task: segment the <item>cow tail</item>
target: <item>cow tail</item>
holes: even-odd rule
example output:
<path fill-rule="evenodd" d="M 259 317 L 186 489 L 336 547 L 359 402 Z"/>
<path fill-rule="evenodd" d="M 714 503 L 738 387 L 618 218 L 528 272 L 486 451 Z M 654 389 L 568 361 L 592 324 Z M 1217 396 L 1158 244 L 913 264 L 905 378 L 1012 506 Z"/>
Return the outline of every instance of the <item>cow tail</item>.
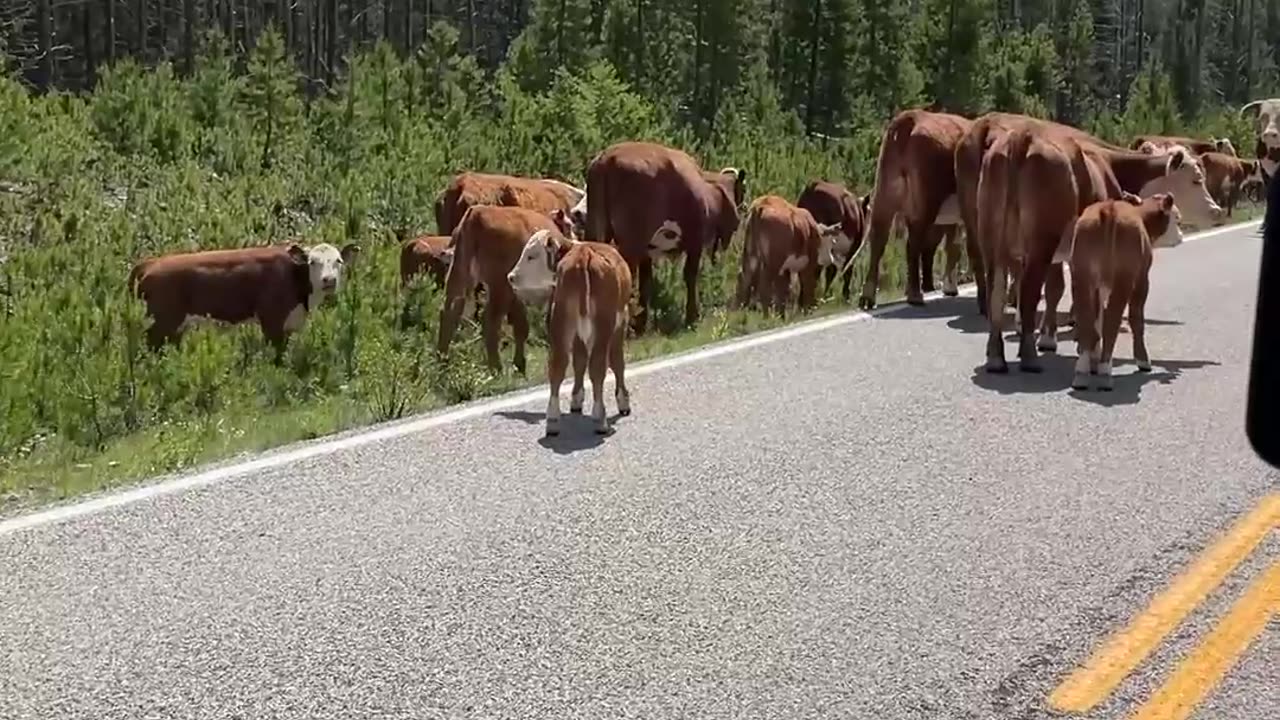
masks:
<path fill-rule="evenodd" d="M 608 243 L 612 240 L 607 212 L 608 202 L 607 172 L 603 162 L 597 156 L 588 167 L 586 182 L 587 204 L 587 221 L 585 231 L 585 240 Z"/>
<path fill-rule="evenodd" d="M 135 263 L 130 272 L 127 281 L 127 287 L 130 293 L 136 296 L 138 293 L 138 285 L 148 265 L 146 260 Z"/>

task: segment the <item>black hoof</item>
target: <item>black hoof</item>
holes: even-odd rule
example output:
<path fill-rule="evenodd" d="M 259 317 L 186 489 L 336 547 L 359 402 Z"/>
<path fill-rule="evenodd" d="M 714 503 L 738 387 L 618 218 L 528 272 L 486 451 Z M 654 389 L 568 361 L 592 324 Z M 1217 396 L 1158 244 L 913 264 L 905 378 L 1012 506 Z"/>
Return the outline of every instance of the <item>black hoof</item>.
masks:
<path fill-rule="evenodd" d="M 876 302 L 874 298 L 860 297 L 858 303 L 859 308 L 863 310 L 870 310 L 875 308 Z"/>
<path fill-rule="evenodd" d="M 1150 367 L 1138 367 L 1136 371 L 1136 372 L 1143 373 L 1148 373 L 1152 372 L 1152 368 Z"/>
<path fill-rule="evenodd" d="M 600 428 L 596 427 L 594 431 L 596 435 L 604 436 L 612 433 L 612 428 Z"/>
<path fill-rule="evenodd" d="M 959 296 L 959 292 L 957 288 L 957 290 L 944 290 L 943 292 L 944 296 L 949 297 L 955 297 Z"/>
<path fill-rule="evenodd" d="M 917 298 L 908 297 L 906 301 L 909 305 L 916 306 L 924 306 L 926 303 L 922 296 Z"/>
<path fill-rule="evenodd" d="M 1019 361 L 1019 370 L 1024 373 L 1039 374 L 1043 372 L 1043 366 L 1038 362 Z"/>
<path fill-rule="evenodd" d="M 998 364 L 995 364 L 988 362 L 985 367 L 985 371 L 989 374 L 1001 374 L 999 375 L 1007 374 L 1009 370 L 1007 362 L 1002 362 Z"/>
<path fill-rule="evenodd" d="M 570 413 L 576 415 L 581 415 L 583 411 L 583 407 L 570 407 Z"/>
<path fill-rule="evenodd" d="M 629 409 L 625 409 L 627 410 L 619 410 L 619 416 L 622 417 L 627 417 L 631 415 L 631 410 Z"/>
<path fill-rule="evenodd" d="M 545 432 L 545 437 L 557 437 L 560 435 L 560 431 L 557 429 L 552 429 L 548 428 Z"/>

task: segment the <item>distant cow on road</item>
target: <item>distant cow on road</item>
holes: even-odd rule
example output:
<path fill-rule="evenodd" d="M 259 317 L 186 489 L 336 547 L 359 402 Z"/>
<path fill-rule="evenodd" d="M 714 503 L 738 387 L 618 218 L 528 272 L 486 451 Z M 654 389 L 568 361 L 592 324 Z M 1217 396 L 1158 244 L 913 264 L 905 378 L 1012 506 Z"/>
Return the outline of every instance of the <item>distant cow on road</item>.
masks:
<path fill-rule="evenodd" d="M 607 368 L 614 372 L 616 387 L 615 396 L 620 416 L 627 416 L 631 412 L 629 392 L 626 387 L 624 347 L 627 328 L 627 309 L 632 283 L 629 268 L 617 249 L 604 243 L 568 241 L 547 230 L 538 230 L 529 237 L 519 260 L 508 274 L 508 280 L 515 293 L 527 303 L 538 303 L 550 298 L 548 374 L 550 395 L 546 415 L 546 435 L 555 437 L 560 431 L 560 389 L 571 356 L 574 370 L 574 382 L 571 394 L 570 412 L 581 413 L 584 402 L 583 376 L 589 371 L 593 388 L 593 417 L 596 433 L 607 434 L 610 429 L 604 402 L 603 389 Z"/>
<path fill-rule="evenodd" d="M 1149 291 L 1149 272 L 1153 257 L 1153 248 L 1177 246 L 1183 240 L 1177 224 L 1180 216 L 1172 194 L 1158 193 L 1146 199 L 1126 193 L 1122 200 L 1107 200 L 1089 205 L 1075 223 L 1070 260 L 1078 354 L 1072 385 L 1077 389 L 1088 389 L 1091 375 L 1097 375 L 1099 390 L 1112 390 L 1112 359 L 1122 316 L 1127 305 L 1135 361 L 1140 372 L 1151 371 L 1151 362 L 1145 342 L 1145 304 Z"/>
<path fill-rule="evenodd" d="M 147 332 L 148 343 L 154 351 L 167 343 L 177 343 L 186 329 L 206 319 L 235 325 L 256 317 L 267 340 L 275 347 L 277 362 L 281 359 L 288 336 L 302 327 L 309 313 L 338 291 L 345 266 L 354 260 L 361 248 L 353 243 L 339 249 L 323 242 L 307 248 L 297 244 L 180 253 L 145 259 L 134 265 L 129 276 L 129 287 L 142 298 L 153 321 Z"/>

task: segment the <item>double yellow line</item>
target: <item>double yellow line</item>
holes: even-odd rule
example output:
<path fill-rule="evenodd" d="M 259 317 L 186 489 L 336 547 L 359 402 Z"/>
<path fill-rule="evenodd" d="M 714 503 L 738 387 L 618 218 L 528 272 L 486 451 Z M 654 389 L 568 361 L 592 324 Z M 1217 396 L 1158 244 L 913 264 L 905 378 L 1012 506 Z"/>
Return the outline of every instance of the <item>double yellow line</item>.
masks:
<path fill-rule="evenodd" d="M 1259 545 L 1271 530 L 1280 528 L 1280 493 L 1267 497 L 1202 554 L 1139 614 L 1129 625 L 1112 635 L 1048 697 L 1049 707 L 1060 712 L 1085 713 L 1107 697 L 1224 579 Z M 1202 642 L 1184 657 L 1162 687 L 1130 716 L 1130 720 L 1184 720 L 1209 693 L 1266 625 L 1270 616 L 1280 613 L 1280 559 L 1276 559 L 1248 588 Z"/>

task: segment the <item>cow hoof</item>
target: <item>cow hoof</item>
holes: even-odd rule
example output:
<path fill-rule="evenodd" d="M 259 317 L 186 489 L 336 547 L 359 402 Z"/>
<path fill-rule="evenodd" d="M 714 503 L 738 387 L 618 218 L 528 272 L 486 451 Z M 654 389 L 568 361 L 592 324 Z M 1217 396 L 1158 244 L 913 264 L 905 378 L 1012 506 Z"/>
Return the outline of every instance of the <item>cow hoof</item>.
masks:
<path fill-rule="evenodd" d="M 1038 374 L 1043 372 L 1043 367 L 1039 360 L 1024 359 L 1019 361 L 1019 370 L 1024 373 Z"/>
<path fill-rule="evenodd" d="M 597 425 L 594 430 L 596 435 L 608 435 L 612 433 L 612 428 L 606 423 L 604 426 Z"/>
<path fill-rule="evenodd" d="M 1152 371 L 1152 364 L 1148 361 L 1137 361 L 1137 372 L 1148 373 Z"/>
<path fill-rule="evenodd" d="M 555 437 L 559 436 L 560 432 L 558 425 L 554 425 L 549 423 L 548 424 L 545 430 L 545 437 Z"/>
<path fill-rule="evenodd" d="M 631 411 L 629 407 L 624 409 L 619 409 L 618 413 L 620 417 L 627 417 L 631 415 Z"/>
<path fill-rule="evenodd" d="M 985 367 L 986 372 L 992 374 L 1004 374 L 1008 373 L 1008 365 L 1005 360 L 989 359 L 986 364 Z"/>
<path fill-rule="evenodd" d="M 1088 390 L 1090 385 L 1089 375 L 1084 373 L 1075 373 L 1073 377 L 1072 388 L 1078 390 Z"/>
<path fill-rule="evenodd" d="M 957 297 L 959 294 L 959 290 L 956 288 L 944 288 L 943 292 L 944 296 L 951 297 Z"/>
<path fill-rule="evenodd" d="M 874 298 L 869 298 L 864 296 L 859 298 L 858 305 L 861 310 L 870 310 L 875 308 L 876 302 Z"/>
<path fill-rule="evenodd" d="M 1046 334 L 1041 336 L 1037 342 L 1037 349 L 1043 352 L 1056 353 L 1058 343 L 1056 338 L 1054 336 Z"/>
<path fill-rule="evenodd" d="M 1113 389 L 1113 383 L 1111 377 L 1107 376 L 1099 376 L 1098 390 L 1105 392 L 1111 392 Z"/>
<path fill-rule="evenodd" d="M 924 306 L 925 302 L 923 296 L 907 296 L 906 301 L 909 305 L 916 306 Z"/>

